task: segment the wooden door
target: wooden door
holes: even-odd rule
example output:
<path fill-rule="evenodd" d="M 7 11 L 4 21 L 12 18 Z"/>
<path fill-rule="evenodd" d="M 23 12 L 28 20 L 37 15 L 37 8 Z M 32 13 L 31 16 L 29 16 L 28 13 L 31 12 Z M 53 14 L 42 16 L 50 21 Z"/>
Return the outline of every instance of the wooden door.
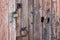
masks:
<path fill-rule="evenodd" d="M 59 40 L 60 38 L 59 33 L 60 33 L 59 29 L 60 29 L 59 25 L 60 27 L 60 22 L 59 24 L 60 20 L 59 12 L 60 14 L 59 9 L 60 6 L 59 5 L 59 0 L 23 0 L 21 1 L 22 7 L 20 13 L 22 15 L 18 16 L 20 17 L 19 21 L 20 19 L 20 26 L 18 28 L 20 27 L 20 30 L 22 29 L 21 28 L 25 28 L 26 26 L 26 30 L 23 30 L 27 32 L 27 35 L 23 37 L 20 36 L 23 34 L 20 34 L 19 38 L 21 39 L 19 40 L 26 40 L 24 39 L 29 40 Z M 20 32 L 21 33 L 21 30 Z"/>

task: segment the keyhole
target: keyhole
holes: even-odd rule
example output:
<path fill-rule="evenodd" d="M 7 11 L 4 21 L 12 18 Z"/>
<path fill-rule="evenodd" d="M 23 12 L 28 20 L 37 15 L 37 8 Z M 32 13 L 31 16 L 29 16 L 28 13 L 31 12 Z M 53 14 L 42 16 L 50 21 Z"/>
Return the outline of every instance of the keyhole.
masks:
<path fill-rule="evenodd" d="M 50 19 L 51 18 L 47 18 L 47 23 L 49 23 Z"/>
<path fill-rule="evenodd" d="M 41 22 L 44 22 L 44 17 L 41 17 Z"/>

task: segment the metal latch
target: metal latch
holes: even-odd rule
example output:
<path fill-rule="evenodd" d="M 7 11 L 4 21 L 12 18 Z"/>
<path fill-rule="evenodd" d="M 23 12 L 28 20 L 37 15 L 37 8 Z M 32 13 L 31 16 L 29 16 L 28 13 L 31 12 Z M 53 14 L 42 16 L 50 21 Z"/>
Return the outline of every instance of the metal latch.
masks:
<path fill-rule="evenodd" d="M 18 13 L 17 15 L 16 11 L 12 13 L 14 18 L 18 17 Z"/>
<path fill-rule="evenodd" d="M 15 15 L 14 13 L 14 18 L 18 17 L 18 16 L 17 12 Z"/>

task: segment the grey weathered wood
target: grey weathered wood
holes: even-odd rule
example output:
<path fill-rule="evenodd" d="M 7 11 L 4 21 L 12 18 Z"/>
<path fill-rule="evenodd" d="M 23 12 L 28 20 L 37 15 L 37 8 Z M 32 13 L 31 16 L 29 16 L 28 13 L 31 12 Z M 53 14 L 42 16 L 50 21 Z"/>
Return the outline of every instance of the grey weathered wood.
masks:
<path fill-rule="evenodd" d="M 22 6 L 22 14 L 21 12 L 22 16 L 22 26 L 20 27 L 27 27 L 28 29 L 28 0 L 21 0 Z M 23 40 L 28 40 L 28 36 L 24 37 L 26 38 L 22 37 Z"/>

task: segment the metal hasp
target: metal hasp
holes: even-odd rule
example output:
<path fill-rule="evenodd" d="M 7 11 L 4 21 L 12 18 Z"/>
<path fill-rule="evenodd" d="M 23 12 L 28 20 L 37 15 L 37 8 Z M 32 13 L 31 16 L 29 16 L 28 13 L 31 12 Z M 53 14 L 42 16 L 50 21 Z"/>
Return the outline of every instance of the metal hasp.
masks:
<path fill-rule="evenodd" d="M 18 14 L 15 12 L 17 11 L 13 12 L 10 14 L 10 23 L 14 22 L 13 21 L 13 17 L 14 18 L 18 17 Z"/>
<path fill-rule="evenodd" d="M 13 12 L 13 17 L 16 18 L 18 17 L 18 14 L 15 12 L 17 11 Z"/>

